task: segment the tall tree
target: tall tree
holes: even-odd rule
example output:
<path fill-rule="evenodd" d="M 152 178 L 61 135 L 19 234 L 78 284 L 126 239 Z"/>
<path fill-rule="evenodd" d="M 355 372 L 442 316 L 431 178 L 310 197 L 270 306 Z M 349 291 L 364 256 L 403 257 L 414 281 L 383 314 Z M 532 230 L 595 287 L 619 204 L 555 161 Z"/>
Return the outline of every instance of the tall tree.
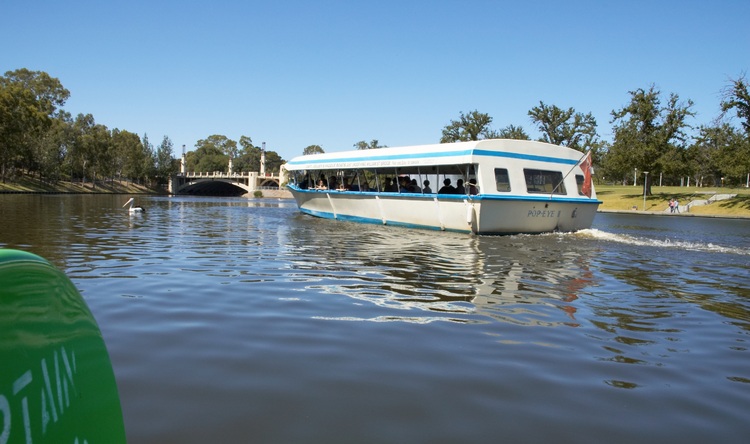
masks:
<path fill-rule="evenodd" d="M 240 148 L 246 150 L 248 149 L 255 148 L 255 147 L 252 142 L 252 139 L 248 136 L 242 135 L 239 140 L 239 145 L 242 147 Z"/>
<path fill-rule="evenodd" d="M 319 153 L 323 153 L 325 152 L 323 148 L 319 145 L 310 145 L 305 148 L 304 149 L 302 154 L 305 155 L 315 154 Z"/>
<path fill-rule="evenodd" d="M 701 126 L 694 143 L 688 149 L 688 166 L 696 184 L 703 185 L 704 181 L 709 181 L 712 186 L 719 186 L 723 184 L 739 185 L 745 182 L 746 176 L 750 170 L 750 146 L 747 142 L 747 138 L 741 132 L 727 123 L 714 126 Z"/>
<path fill-rule="evenodd" d="M 140 152 L 136 152 L 133 161 L 134 161 L 135 175 L 132 177 L 136 179 L 141 183 L 145 183 L 143 181 L 152 175 L 154 163 L 154 151 L 153 146 L 150 142 L 146 132 L 141 139 Z"/>
<path fill-rule="evenodd" d="M 60 112 L 52 121 L 50 128 L 46 131 L 36 146 L 36 150 L 34 157 L 38 165 L 38 170 L 40 179 L 47 180 L 55 182 L 61 178 L 62 170 L 62 166 L 65 160 L 67 149 L 71 142 L 72 128 L 72 122 L 68 113 L 64 112 Z"/>
<path fill-rule="evenodd" d="M 268 150 L 265 154 L 265 170 L 270 173 L 279 173 L 281 165 L 285 163 L 284 159 L 280 156 L 277 152 Z"/>
<path fill-rule="evenodd" d="M 475 110 L 465 114 L 461 112 L 458 120 L 453 120 L 443 128 L 440 143 L 449 143 L 453 142 L 477 140 L 491 138 L 492 135 L 490 125 L 493 119 L 487 114 L 479 112 Z"/>
<path fill-rule="evenodd" d="M 739 118 L 746 135 L 750 136 L 750 94 L 747 81 L 742 74 L 740 77 L 731 81 L 729 86 L 725 89 L 721 103 L 721 107 L 724 114 L 731 110 L 735 110 L 738 118 Z"/>
<path fill-rule="evenodd" d="M 114 176 L 119 178 L 126 177 L 136 181 L 142 172 L 142 165 L 144 161 L 144 151 L 141 138 L 137 134 L 124 130 L 114 129 L 112 132 L 112 145 L 117 155 L 115 159 L 115 169 Z M 144 140 L 148 141 L 147 136 Z"/>
<path fill-rule="evenodd" d="M 35 159 L 37 145 L 42 143 L 52 125 L 58 109 L 63 105 L 69 96 L 69 92 L 62 85 L 58 79 L 50 77 L 47 73 L 22 69 L 7 72 L 0 79 L 0 174 L 5 181 L 9 171 L 16 167 L 36 168 L 44 159 Z"/>
<path fill-rule="evenodd" d="M 221 135 L 213 135 L 205 139 L 201 139 L 195 144 L 196 150 L 192 151 L 187 154 L 187 166 L 189 171 L 202 172 L 226 172 L 228 168 L 229 154 L 230 150 L 228 147 L 229 143 L 233 144 L 236 150 L 236 143 Z"/>
<path fill-rule="evenodd" d="M 166 134 L 156 151 L 156 158 L 155 173 L 156 179 L 159 184 L 165 184 L 169 182 L 169 177 L 177 172 L 178 165 L 173 160 L 173 144 L 170 138 Z"/>
<path fill-rule="evenodd" d="M 239 151 L 237 159 L 234 162 L 234 170 L 238 172 L 260 172 L 260 167 L 262 150 L 261 147 L 254 146 L 250 137 L 242 135 L 239 142 L 242 147 Z"/>
<path fill-rule="evenodd" d="M 542 134 L 541 141 L 557 145 L 565 146 L 582 151 L 592 148 L 597 138 L 596 121 L 592 114 L 576 113 L 573 107 L 564 110 L 554 105 L 550 106 L 541 101 L 539 105 L 531 109 L 528 113 L 531 119 L 535 123 Z"/>
<path fill-rule="evenodd" d="M 652 84 L 648 90 L 640 89 L 629 92 L 631 99 L 630 103 L 621 109 L 612 111 L 614 139 L 609 154 L 618 159 L 619 165 L 612 165 L 613 170 L 625 175 L 637 168 L 641 172 L 650 171 L 653 178 L 658 172 L 674 173 L 673 167 L 677 164 L 674 160 L 675 153 L 684 151 L 687 137 L 685 131 L 689 126 L 685 119 L 695 115 L 690 109 L 693 105 L 692 101 L 681 103 L 678 95 L 673 93 L 669 95 L 666 105 L 661 104 L 660 92 Z M 645 193 L 650 194 L 651 182 L 649 180 Z"/>

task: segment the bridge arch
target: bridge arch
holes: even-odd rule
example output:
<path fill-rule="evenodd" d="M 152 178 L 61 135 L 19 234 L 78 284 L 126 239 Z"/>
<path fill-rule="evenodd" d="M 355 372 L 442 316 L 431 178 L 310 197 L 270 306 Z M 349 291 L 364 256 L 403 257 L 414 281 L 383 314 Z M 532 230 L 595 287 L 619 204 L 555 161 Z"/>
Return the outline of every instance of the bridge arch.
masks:
<path fill-rule="evenodd" d="M 259 176 L 256 172 L 244 173 L 230 173 L 218 172 L 214 173 L 181 173 L 170 177 L 169 189 L 170 193 L 175 194 L 225 195 L 237 195 L 250 194 L 259 189 L 279 189 L 281 181 L 279 176 Z"/>
<path fill-rule="evenodd" d="M 210 195 L 223 195 L 238 196 L 252 192 L 247 185 L 227 179 L 198 179 L 196 180 L 187 181 L 179 186 L 172 192 L 175 194 Z"/>
<path fill-rule="evenodd" d="M 264 188 L 272 187 L 279 188 L 280 186 L 280 182 L 278 178 L 274 177 L 260 177 L 258 180 L 259 184 L 258 185 L 259 187 Z"/>

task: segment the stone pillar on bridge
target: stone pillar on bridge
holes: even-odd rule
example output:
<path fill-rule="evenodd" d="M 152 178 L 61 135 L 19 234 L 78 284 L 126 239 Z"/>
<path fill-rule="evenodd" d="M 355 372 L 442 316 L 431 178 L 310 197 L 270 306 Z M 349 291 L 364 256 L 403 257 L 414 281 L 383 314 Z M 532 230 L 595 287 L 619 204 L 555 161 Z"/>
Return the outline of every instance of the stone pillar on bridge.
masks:
<path fill-rule="evenodd" d="M 182 148 L 181 166 L 180 169 L 181 174 L 185 175 L 186 173 L 186 158 L 185 145 L 183 145 Z"/>
<path fill-rule="evenodd" d="M 262 146 L 260 162 L 260 176 L 265 176 L 265 142 L 262 142 Z"/>
<path fill-rule="evenodd" d="M 229 157 L 228 169 L 228 173 L 230 176 L 233 172 L 233 161 L 232 157 Z"/>
<path fill-rule="evenodd" d="M 280 167 L 279 174 L 279 181 L 280 187 L 284 185 L 284 184 L 288 182 L 288 171 L 286 167 L 286 164 L 282 164 Z"/>

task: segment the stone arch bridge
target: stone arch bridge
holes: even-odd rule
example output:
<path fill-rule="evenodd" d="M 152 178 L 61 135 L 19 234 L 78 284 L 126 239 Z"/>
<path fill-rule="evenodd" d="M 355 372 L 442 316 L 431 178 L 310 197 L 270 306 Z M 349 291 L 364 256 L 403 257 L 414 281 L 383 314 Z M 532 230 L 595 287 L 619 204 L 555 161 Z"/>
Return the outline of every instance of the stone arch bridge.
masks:
<path fill-rule="evenodd" d="M 280 190 L 281 184 L 286 181 L 283 176 L 266 174 L 262 175 L 256 172 L 242 173 L 227 173 L 223 172 L 203 173 L 186 173 L 173 174 L 169 181 L 169 193 L 174 194 L 217 195 L 233 195 L 238 196 L 246 194 L 252 194 L 257 190 Z"/>

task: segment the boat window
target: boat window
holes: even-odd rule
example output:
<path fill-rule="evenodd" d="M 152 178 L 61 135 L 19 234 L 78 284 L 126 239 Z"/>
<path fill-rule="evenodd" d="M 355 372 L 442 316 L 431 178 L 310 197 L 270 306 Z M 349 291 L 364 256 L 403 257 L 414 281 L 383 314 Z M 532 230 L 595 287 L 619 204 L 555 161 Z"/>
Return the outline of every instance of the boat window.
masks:
<path fill-rule="evenodd" d="M 495 177 L 496 179 L 497 191 L 502 192 L 507 192 L 511 191 L 508 173 L 508 170 L 503 168 L 495 168 Z"/>
<path fill-rule="evenodd" d="M 532 169 L 524 169 L 524 174 L 528 193 L 561 194 L 566 194 L 565 188 L 564 188 L 562 171 L 551 171 Z"/>
<path fill-rule="evenodd" d="M 583 196 L 585 195 L 583 192 L 584 176 L 582 175 L 575 175 L 576 179 L 577 187 L 579 195 Z"/>

